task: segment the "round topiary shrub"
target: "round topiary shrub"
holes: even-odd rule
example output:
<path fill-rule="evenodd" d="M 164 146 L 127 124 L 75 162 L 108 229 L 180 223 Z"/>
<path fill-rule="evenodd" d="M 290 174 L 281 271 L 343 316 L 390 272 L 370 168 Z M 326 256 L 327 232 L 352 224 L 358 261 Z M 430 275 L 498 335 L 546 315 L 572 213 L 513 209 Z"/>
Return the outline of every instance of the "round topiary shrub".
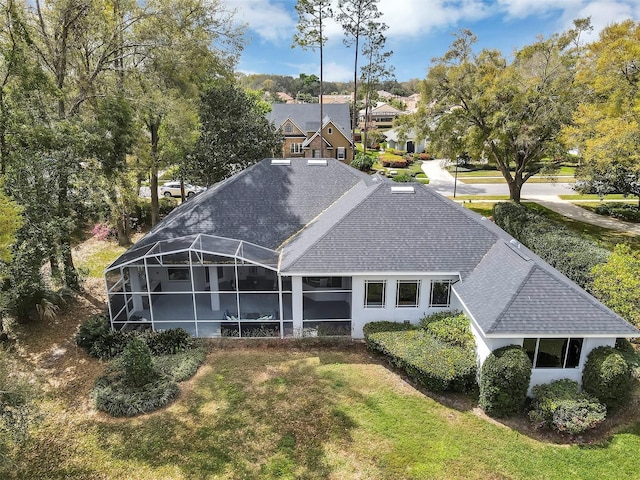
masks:
<path fill-rule="evenodd" d="M 489 415 L 499 417 L 506 417 L 520 412 L 523 408 L 526 400 L 532 369 L 532 364 L 522 347 L 515 345 L 509 345 L 493 351 L 486 359 L 482 366 L 480 382 L 480 407 Z"/>
<path fill-rule="evenodd" d="M 621 353 L 613 347 L 604 346 L 596 348 L 590 352 L 584 367 L 582 381 L 584 391 L 596 397 L 610 409 L 614 409 L 625 403 L 630 395 L 632 387 L 632 378 L 631 369 Z"/>

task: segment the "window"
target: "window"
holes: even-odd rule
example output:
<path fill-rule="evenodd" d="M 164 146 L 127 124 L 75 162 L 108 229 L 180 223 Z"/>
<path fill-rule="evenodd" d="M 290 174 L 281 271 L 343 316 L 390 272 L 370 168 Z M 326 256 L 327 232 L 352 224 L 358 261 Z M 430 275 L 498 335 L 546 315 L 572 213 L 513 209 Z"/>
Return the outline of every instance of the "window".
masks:
<path fill-rule="evenodd" d="M 338 147 L 337 150 L 337 159 L 340 160 L 344 160 L 346 157 L 346 149 L 343 147 Z"/>
<path fill-rule="evenodd" d="M 293 133 L 293 126 L 289 123 L 288 123 L 284 125 L 284 133 L 289 134 Z"/>
<path fill-rule="evenodd" d="M 315 158 L 321 158 L 321 153 L 319 149 L 313 149 L 312 152 L 312 157 Z"/>
<path fill-rule="evenodd" d="M 419 304 L 419 300 L 420 280 L 397 280 L 397 286 L 396 307 L 417 307 Z"/>
<path fill-rule="evenodd" d="M 293 143 L 291 144 L 290 145 L 290 153 L 295 154 L 301 153 L 302 151 L 302 143 Z"/>
<path fill-rule="evenodd" d="M 579 366 L 583 342 L 583 338 L 526 338 L 523 343 L 523 347 L 532 362 L 534 368 L 576 368 Z"/>
<path fill-rule="evenodd" d="M 386 281 L 371 281 L 367 280 L 365 283 L 365 300 L 364 304 L 365 308 L 382 308 L 385 306 L 386 288 Z"/>
<path fill-rule="evenodd" d="M 435 281 L 431 283 L 431 290 L 430 307 L 448 307 L 450 304 L 450 289 L 451 281 Z"/>
<path fill-rule="evenodd" d="M 190 281 L 190 275 L 189 268 L 168 268 L 168 280 L 173 281 Z"/>
<path fill-rule="evenodd" d="M 327 133 L 330 134 L 332 134 L 332 128 L 330 127 L 328 127 Z"/>

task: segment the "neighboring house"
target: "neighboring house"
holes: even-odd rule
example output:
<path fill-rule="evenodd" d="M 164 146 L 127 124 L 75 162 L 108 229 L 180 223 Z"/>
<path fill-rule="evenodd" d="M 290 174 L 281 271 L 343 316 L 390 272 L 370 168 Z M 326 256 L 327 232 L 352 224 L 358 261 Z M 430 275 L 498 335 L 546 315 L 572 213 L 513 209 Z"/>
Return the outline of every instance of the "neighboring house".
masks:
<path fill-rule="evenodd" d="M 182 204 L 105 270 L 110 319 L 114 328 L 184 328 L 195 336 L 255 336 L 346 335 L 361 339 L 366 322 L 381 320 L 417 323 L 422 316 L 448 309 L 462 309 L 470 319 L 480 365 L 493 349 L 509 344 L 523 345 L 534 362 L 532 385 L 560 378 L 579 380 L 588 353 L 599 345 L 614 345 L 617 337 L 637 337 L 639 331 L 486 219 L 419 184 L 399 185 L 377 175 L 369 176 L 335 160 L 265 159 Z"/>
<path fill-rule="evenodd" d="M 321 156 L 319 123 L 320 104 L 272 104 L 272 109 L 266 117 L 284 134 L 284 140 L 282 156 L 288 158 L 317 158 Z M 322 132 L 324 143 L 324 158 L 332 158 L 347 162 L 352 162 L 352 151 L 350 111 L 348 104 L 327 104 L 322 106 L 324 118 L 322 128 Z"/>
<path fill-rule="evenodd" d="M 426 139 L 421 139 L 416 132 L 412 130 L 408 132 L 404 138 L 401 137 L 399 128 L 393 128 L 386 131 L 383 134 L 387 142 L 389 148 L 405 151 L 409 153 L 423 153 L 426 148 Z"/>
<path fill-rule="evenodd" d="M 321 100 L 323 104 L 351 104 L 353 97 L 353 93 L 346 95 L 322 95 Z"/>
<path fill-rule="evenodd" d="M 418 104 L 420 100 L 421 96 L 419 93 L 415 93 L 417 94 L 413 94 L 408 97 L 402 97 L 400 100 L 404 102 L 407 108 L 407 110 L 406 108 L 407 113 L 415 113 L 417 110 Z"/>
<path fill-rule="evenodd" d="M 295 99 L 291 96 L 285 92 L 277 92 L 278 99 L 282 102 L 286 103 L 287 104 L 292 104 L 296 103 Z"/>
<path fill-rule="evenodd" d="M 377 106 L 371 109 L 368 114 L 370 127 L 373 125 L 382 130 L 392 128 L 394 119 L 398 116 L 405 113 L 386 103 L 379 103 Z M 365 114 L 365 110 L 360 110 L 359 115 L 359 123 L 362 129 L 364 128 Z"/>

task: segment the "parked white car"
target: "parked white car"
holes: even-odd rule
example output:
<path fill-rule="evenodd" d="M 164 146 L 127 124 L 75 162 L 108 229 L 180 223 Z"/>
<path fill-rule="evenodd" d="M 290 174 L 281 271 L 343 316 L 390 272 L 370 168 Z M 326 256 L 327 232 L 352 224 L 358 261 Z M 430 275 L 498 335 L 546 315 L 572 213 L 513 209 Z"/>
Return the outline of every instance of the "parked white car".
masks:
<path fill-rule="evenodd" d="M 161 186 L 159 190 L 160 194 L 166 197 L 180 197 L 181 195 L 180 181 L 170 181 Z M 207 189 L 206 188 L 185 183 L 184 186 L 185 196 L 190 197 L 199 193 Z"/>

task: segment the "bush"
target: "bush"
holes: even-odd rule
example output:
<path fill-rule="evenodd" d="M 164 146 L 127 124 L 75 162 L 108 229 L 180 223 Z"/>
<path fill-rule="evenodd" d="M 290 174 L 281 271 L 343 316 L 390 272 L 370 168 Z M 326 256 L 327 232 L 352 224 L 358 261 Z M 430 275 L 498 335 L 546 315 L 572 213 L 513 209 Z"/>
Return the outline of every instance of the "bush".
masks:
<path fill-rule="evenodd" d="M 149 200 L 144 198 L 138 198 L 134 214 L 132 216 L 132 224 L 134 228 L 151 227 L 151 204 Z M 159 217 L 162 219 L 178 206 L 178 202 L 174 199 L 170 198 L 162 197 L 159 200 Z"/>
<path fill-rule="evenodd" d="M 144 338 L 151 351 L 155 355 L 173 354 L 187 350 L 192 345 L 192 338 L 188 331 L 181 328 L 174 328 L 161 331 L 149 332 L 145 334 Z"/>
<path fill-rule="evenodd" d="M 532 369 L 532 364 L 522 347 L 515 345 L 509 345 L 493 351 L 484 361 L 481 372 L 480 387 L 480 406 L 487 414 L 498 417 L 506 417 L 520 412 L 525 405 Z"/>
<path fill-rule="evenodd" d="M 494 219 L 501 228 L 525 245 L 551 265 L 583 288 L 588 288 L 592 281 L 593 277 L 591 272 L 596 265 L 606 262 L 610 254 L 607 250 L 590 241 L 585 239 L 570 231 L 563 226 L 551 221 L 521 205 L 505 202 L 501 202 L 494 205 L 493 212 Z"/>
<path fill-rule="evenodd" d="M 107 360 L 119 355 L 123 352 L 127 344 L 134 334 L 120 331 L 113 331 L 109 330 L 107 333 L 96 338 L 88 349 L 88 353 L 92 356 L 102 360 Z"/>
<path fill-rule="evenodd" d="M 369 334 L 367 338 L 367 344 L 370 349 L 377 351 L 388 357 L 390 363 L 405 370 L 407 374 L 428 389 L 435 392 L 451 391 L 470 392 L 475 388 L 477 371 L 475 355 L 473 350 L 448 345 L 432 337 L 424 331 L 416 330 L 401 332 L 382 332 Z"/>
<path fill-rule="evenodd" d="M 359 152 L 351 163 L 350 165 L 355 168 L 362 171 L 369 171 L 372 167 L 375 161 L 376 160 L 372 157 L 363 153 L 364 152 Z"/>
<path fill-rule="evenodd" d="M 140 337 L 133 337 L 127 344 L 122 355 L 122 363 L 124 374 L 123 378 L 124 382 L 136 387 L 140 387 L 155 380 L 158 376 L 153 364 L 151 356 L 151 352 L 147 344 Z"/>
<path fill-rule="evenodd" d="M 409 323 L 386 321 L 376 321 L 374 322 L 369 322 L 363 326 L 363 331 L 365 339 L 370 335 L 374 333 L 383 332 L 408 331 L 417 329 L 416 326 Z"/>
<path fill-rule="evenodd" d="M 453 314 L 449 316 L 435 321 L 425 322 L 424 329 L 435 338 L 450 345 L 471 349 L 475 349 L 475 340 L 471 332 L 469 319 L 462 313 Z M 425 319 L 421 320 L 422 325 Z"/>
<path fill-rule="evenodd" d="M 195 374 L 206 358 L 206 349 L 202 348 L 196 348 L 174 354 L 158 356 L 153 359 L 154 365 L 157 370 L 171 377 L 177 382 L 181 382 L 190 378 Z"/>
<path fill-rule="evenodd" d="M 594 210 L 597 214 L 604 215 L 630 222 L 640 222 L 640 210 L 637 205 L 623 203 L 613 202 L 611 203 L 606 203 L 597 206 Z"/>
<path fill-rule="evenodd" d="M 410 174 L 406 173 L 401 173 L 401 174 L 394 176 L 392 180 L 395 182 L 400 182 L 405 183 L 412 182 L 413 178 Z"/>
<path fill-rule="evenodd" d="M 158 377 L 153 381 L 133 389 L 130 384 L 120 375 L 100 377 L 96 382 L 92 394 L 97 409 L 108 413 L 115 417 L 128 417 L 151 412 L 163 407 L 177 397 L 179 393 L 179 387 L 174 380 L 165 376 Z"/>
<path fill-rule="evenodd" d="M 584 391 L 596 397 L 610 409 L 614 409 L 625 403 L 630 396 L 632 385 L 631 369 L 620 352 L 612 347 L 603 346 L 593 349 L 587 358 L 583 371 L 582 382 Z"/>
<path fill-rule="evenodd" d="M 81 324 L 75 337 L 75 341 L 77 345 L 83 348 L 88 352 L 90 352 L 94 343 L 100 338 L 108 334 L 111 330 L 109 319 L 103 314 L 98 314 L 90 317 Z"/>
<path fill-rule="evenodd" d="M 558 431 L 573 434 L 578 434 L 595 427 L 604 421 L 606 417 L 606 408 L 595 398 L 581 391 L 577 382 L 568 379 L 564 379 L 542 385 L 538 385 L 533 388 L 533 409 L 529 413 L 529 418 L 540 425 L 552 428 Z"/>

